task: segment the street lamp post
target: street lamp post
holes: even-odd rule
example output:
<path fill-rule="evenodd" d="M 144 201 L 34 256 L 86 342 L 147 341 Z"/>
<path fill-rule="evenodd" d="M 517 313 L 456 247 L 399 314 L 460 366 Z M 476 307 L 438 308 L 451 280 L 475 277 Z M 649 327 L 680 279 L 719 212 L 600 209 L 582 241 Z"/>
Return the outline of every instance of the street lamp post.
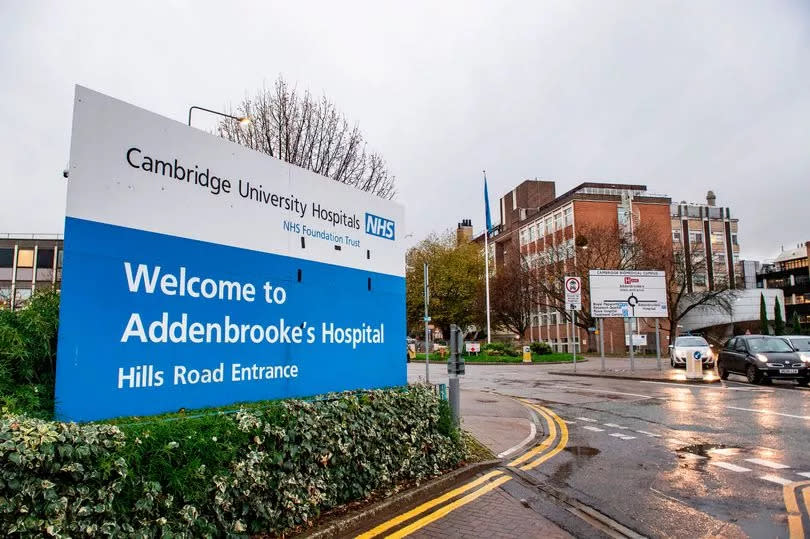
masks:
<path fill-rule="evenodd" d="M 191 126 L 192 115 L 192 111 L 196 109 L 211 113 L 217 115 L 235 120 L 243 127 L 251 123 L 250 118 L 246 117 L 239 117 L 227 114 L 217 111 L 198 106 L 190 106 L 188 114 L 188 125 Z"/>

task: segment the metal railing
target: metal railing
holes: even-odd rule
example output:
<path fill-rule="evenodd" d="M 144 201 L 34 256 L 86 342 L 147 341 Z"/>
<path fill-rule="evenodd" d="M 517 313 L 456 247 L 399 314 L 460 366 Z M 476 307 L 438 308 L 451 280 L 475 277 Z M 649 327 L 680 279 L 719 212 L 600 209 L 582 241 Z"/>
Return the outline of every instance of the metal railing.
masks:
<path fill-rule="evenodd" d="M 54 233 L 0 233 L 0 239 L 27 240 L 64 240 L 64 234 Z"/>

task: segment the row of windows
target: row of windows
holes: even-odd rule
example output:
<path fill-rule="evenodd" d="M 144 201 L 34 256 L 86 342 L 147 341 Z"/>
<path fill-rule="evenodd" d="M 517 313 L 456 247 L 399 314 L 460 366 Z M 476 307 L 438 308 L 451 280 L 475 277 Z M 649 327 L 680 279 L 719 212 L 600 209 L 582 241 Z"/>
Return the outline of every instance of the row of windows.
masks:
<path fill-rule="evenodd" d="M 562 211 L 548 216 L 522 228 L 519 233 L 519 240 L 521 246 L 535 241 L 542 238 L 547 235 L 573 225 L 573 207 L 568 207 Z"/>
<path fill-rule="evenodd" d="M 35 260 L 35 252 L 33 248 L 20 248 L 17 252 L 16 266 L 19 268 L 33 268 Z M 36 264 L 38 268 L 46 268 L 53 269 L 54 265 L 54 248 L 42 248 L 37 251 L 36 256 Z M 0 268 L 14 268 L 14 248 L 0 248 Z M 57 267 L 62 268 L 62 257 L 63 251 L 59 249 L 56 256 Z"/>
<path fill-rule="evenodd" d="M 808 258 L 802 258 L 800 259 L 790 260 L 779 264 L 780 270 L 799 269 L 808 267 Z"/>
<path fill-rule="evenodd" d="M 711 241 L 713 249 L 725 245 L 725 234 L 722 232 L 711 232 Z M 698 231 L 689 231 L 689 239 L 691 244 L 703 244 L 703 233 Z M 681 230 L 673 230 L 672 235 L 673 243 L 677 244 L 681 244 L 682 240 L 682 235 Z M 738 244 L 738 235 L 734 232 L 731 236 L 732 245 L 737 246 Z"/>
<path fill-rule="evenodd" d="M 573 238 L 569 240 L 536 253 L 531 253 L 526 256 L 529 267 L 535 268 L 562 261 L 574 257 L 574 243 Z"/>

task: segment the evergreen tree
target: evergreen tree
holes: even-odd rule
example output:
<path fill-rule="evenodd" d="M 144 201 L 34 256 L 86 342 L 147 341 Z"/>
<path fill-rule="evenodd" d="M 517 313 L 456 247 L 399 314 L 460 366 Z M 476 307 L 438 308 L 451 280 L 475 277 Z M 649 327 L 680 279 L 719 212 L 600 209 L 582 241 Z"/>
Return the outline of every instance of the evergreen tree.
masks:
<path fill-rule="evenodd" d="M 797 335 L 802 335 L 802 330 L 799 317 L 798 312 L 794 312 L 792 319 L 792 334 Z"/>
<path fill-rule="evenodd" d="M 767 313 L 766 302 L 764 297 L 764 293 L 761 293 L 760 314 L 760 333 L 764 335 L 769 335 L 769 327 Z"/>
<path fill-rule="evenodd" d="M 785 328 L 785 324 L 782 316 L 780 303 L 777 296 L 775 299 L 774 312 L 774 335 L 783 335 Z"/>

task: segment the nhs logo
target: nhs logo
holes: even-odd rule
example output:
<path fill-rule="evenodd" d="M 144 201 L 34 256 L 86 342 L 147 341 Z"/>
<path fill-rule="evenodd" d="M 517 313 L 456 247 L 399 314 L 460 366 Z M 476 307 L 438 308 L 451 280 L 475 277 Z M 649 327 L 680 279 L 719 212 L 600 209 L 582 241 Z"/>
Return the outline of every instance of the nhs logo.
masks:
<path fill-rule="evenodd" d="M 391 240 L 395 240 L 395 225 L 394 221 L 371 214 L 367 213 L 365 215 L 365 233 Z"/>

